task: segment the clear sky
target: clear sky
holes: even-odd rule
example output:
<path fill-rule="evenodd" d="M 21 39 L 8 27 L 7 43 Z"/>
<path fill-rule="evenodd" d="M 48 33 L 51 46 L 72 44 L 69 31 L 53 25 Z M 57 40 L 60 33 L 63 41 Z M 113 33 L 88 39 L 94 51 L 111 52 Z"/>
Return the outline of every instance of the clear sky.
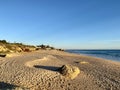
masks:
<path fill-rule="evenodd" d="M 48 44 L 56 47 L 68 49 L 116 49 L 120 49 L 120 0 L 0 0 L 0 39 L 5 39 L 11 42 L 22 42 L 26 44 L 32 44 L 36 45 L 41 44 Z"/>

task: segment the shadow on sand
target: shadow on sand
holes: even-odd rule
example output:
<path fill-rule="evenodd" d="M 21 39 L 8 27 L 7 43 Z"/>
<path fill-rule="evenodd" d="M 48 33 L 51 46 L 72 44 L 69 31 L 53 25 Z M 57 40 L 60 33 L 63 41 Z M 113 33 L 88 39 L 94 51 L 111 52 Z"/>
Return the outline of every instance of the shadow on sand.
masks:
<path fill-rule="evenodd" d="M 59 68 L 61 67 L 49 66 L 44 66 L 38 65 L 34 65 L 35 68 L 39 68 L 48 70 L 55 71 L 59 71 Z"/>
<path fill-rule="evenodd" d="M 17 86 L 7 83 L 3 82 L 0 82 L 0 90 L 8 90 L 15 89 Z"/>

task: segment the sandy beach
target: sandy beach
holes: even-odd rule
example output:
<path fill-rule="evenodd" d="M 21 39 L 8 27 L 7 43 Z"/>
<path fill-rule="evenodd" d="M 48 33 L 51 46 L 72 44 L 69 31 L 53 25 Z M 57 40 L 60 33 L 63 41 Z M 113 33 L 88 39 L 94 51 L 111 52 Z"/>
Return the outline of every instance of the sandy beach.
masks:
<path fill-rule="evenodd" d="M 23 53 L 19 55 L 10 57 L 2 58 L 0 58 L 0 90 L 13 90 L 11 89 L 20 90 L 120 90 L 120 62 L 116 62 L 88 56 L 73 54 L 65 52 L 53 50 L 41 50 L 39 51 L 31 52 L 27 53 Z M 79 68 L 80 70 L 80 74 L 74 79 L 69 79 L 65 77 L 58 71 L 57 70 L 63 65 L 67 65 L 65 64 L 73 65 Z"/>

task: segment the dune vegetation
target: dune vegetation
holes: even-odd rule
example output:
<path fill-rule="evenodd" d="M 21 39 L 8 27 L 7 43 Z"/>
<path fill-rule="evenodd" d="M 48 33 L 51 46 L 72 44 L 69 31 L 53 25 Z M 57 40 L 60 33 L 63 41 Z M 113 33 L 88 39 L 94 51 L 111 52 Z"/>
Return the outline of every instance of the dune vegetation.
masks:
<path fill-rule="evenodd" d="M 54 50 L 65 51 L 61 49 L 57 49 L 51 46 L 47 45 L 42 45 L 44 44 L 40 45 L 36 45 L 38 46 L 32 45 L 28 45 L 21 43 L 16 43 L 18 42 L 11 43 L 5 40 L 0 40 L 0 57 L 4 57 L 7 55 L 5 54 L 14 53 L 28 52 L 39 50 Z"/>

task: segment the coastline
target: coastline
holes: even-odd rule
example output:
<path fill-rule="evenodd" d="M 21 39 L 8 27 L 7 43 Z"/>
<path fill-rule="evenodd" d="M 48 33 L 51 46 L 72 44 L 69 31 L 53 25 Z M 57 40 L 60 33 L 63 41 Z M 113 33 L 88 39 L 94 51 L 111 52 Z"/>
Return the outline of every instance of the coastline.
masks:
<path fill-rule="evenodd" d="M 90 56 L 82 55 L 75 54 L 61 51 L 51 50 L 41 50 L 39 51 L 32 52 L 20 54 L 19 57 L 12 56 L 14 57 L 1 58 L 3 59 L 1 60 L 0 61 L 0 66 L 1 64 L 0 71 L 0 82 L 2 82 L 14 85 L 14 86 L 18 86 L 23 88 L 27 88 L 31 90 L 33 89 L 34 90 L 65 90 L 65 89 L 70 90 L 119 90 L 120 88 L 120 64 L 119 62 L 107 60 Z M 57 73 L 54 69 L 61 67 L 61 66 L 65 64 L 68 64 L 76 66 L 80 69 L 81 72 L 80 73 L 74 80 L 67 79 L 58 72 Z M 40 66 L 38 67 L 34 67 L 35 65 Z"/>
<path fill-rule="evenodd" d="M 100 49 L 93 50 L 95 49 L 91 50 L 93 49 L 89 50 L 81 50 L 77 49 L 79 50 L 75 49 L 77 50 L 65 50 L 70 53 L 80 54 L 78 55 L 82 54 L 80 55 L 90 56 L 103 59 L 108 60 L 120 62 L 120 54 L 119 56 L 120 50 L 111 49 L 110 51 L 110 49 L 104 50 L 98 50 Z"/>

